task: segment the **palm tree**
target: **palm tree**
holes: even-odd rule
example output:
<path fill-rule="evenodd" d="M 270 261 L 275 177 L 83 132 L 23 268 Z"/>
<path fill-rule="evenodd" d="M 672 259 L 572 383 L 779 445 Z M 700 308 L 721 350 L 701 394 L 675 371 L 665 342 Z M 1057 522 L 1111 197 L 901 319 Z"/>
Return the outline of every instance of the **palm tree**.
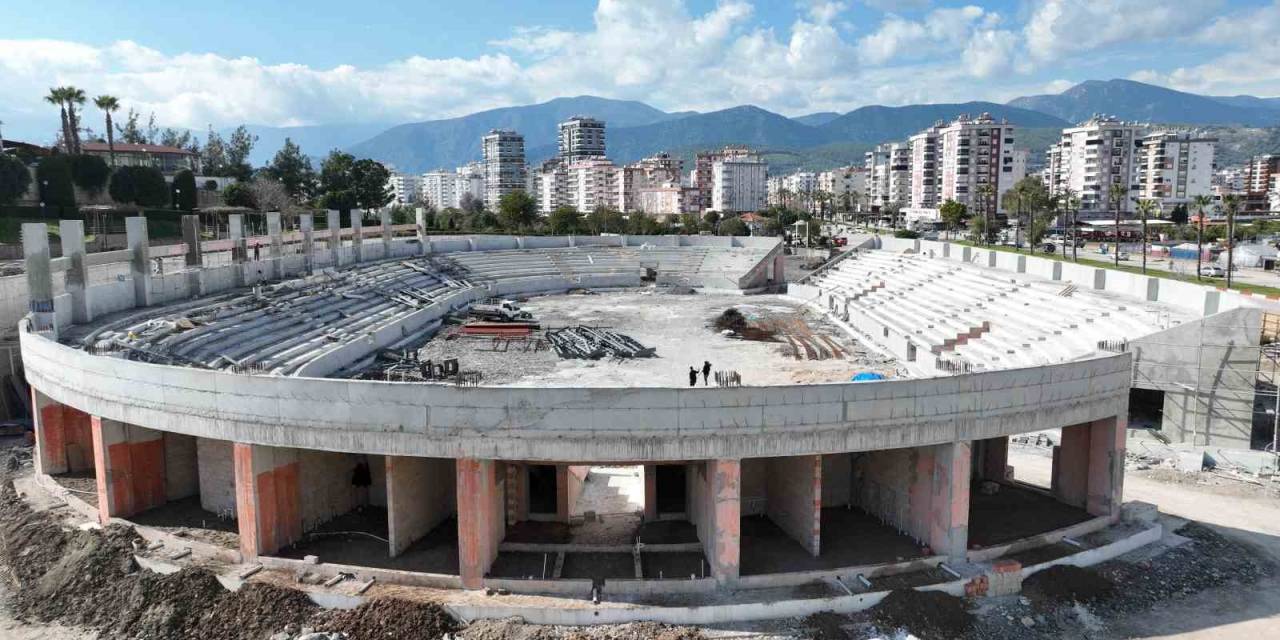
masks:
<path fill-rule="evenodd" d="M 1197 231 L 1197 254 L 1196 258 L 1197 262 L 1196 275 L 1198 281 L 1201 277 L 1203 241 L 1205 209 L 1212 205 L 1213 199 L 1207 195 L 1198 195 L 1192 200 L 1193 206 L 1198 210 Z"/>
<path fill-rule="evenodd" d="M 64 148 L 69 154 L 71 151 L 71 139 L 70 128 L 66 106 L 66 93 L 65 88 L 57 87 L 49 89 L 49 93 L 43 98 L 47 103 L 60 106 L 61 128 Z"/>
<path fill-rule="evenodd" d="M 1148 238 L 1147 231 L 1147 221 L 1149 216 L 1157 210 L 1157 201 L 1150 199 L 1138 199 L 1136 208 L 1141 217 L 1142 229 L 1142 273 L 1146 274 L 1147 252 L 1147 242 Z"/>
<path fill-rule="evenodd" d="M 992 224 L 991 215 L 991 199 L 994 193 L 994 188 L 989 183 L 978 186 L 977 193 L 978 202 L 982 206 L 984 245 L 989 245 L 990 243 Z"/>
<path fill-rule="evenodd" d="M 112 112 L 119 110 L 119 102 L 116 97 L 108 95 L 102 95 L 94 98 L 94 105 L 104 112 L 108 146 L 111 166 L 115 168 L 114 145 L 114 138 Z"/>
<path fill-rule="evenodd" d="M 64 87 L 66 94 L 68 117 L 72 139 L 73 153 L 81 153 L 80 127 L 80 123 L 76 108 L 86 103 L 86 95 L 84 91 L 73 86 Z"/>
<path fill-rule="evenodd" d="M 1121 205 L 1128 192 L 1128 188 L 1124 185 L 1113 183 L 1110 187 L 1108 193 L 1110 199 L 1114 210 L 1114 234 L 1115 246 L 1113 249 L 1115 266 L 1119 267 Z"/>
<path fill-rule="evenodd" d="M 1235 240 L 1234 236 L 1235 224 L 1235 217 L 1240 205 L 1240 199 L 1238 195 L 1234 194 L 1229 194 L 1223 198 L 1224 206 L 1227 216 L 1227 231 L 1228 251 L 1226 273 L 1226 285 L 1229 290 L 1232 284 L 1233 255 Z"/>

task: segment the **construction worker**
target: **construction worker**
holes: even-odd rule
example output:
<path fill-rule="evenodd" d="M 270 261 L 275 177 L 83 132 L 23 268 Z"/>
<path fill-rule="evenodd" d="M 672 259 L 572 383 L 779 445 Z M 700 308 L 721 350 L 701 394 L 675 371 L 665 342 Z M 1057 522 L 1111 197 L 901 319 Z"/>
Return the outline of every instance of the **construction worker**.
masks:
<path fill-rule="evenodd" d="M 704 386 L 709 386 L 709 378 L 712 367 L 711 363 L 708 361 L 704 361 L 702 371 L 704 382 Z"/>
<path fill-rule="evenodd" d="M 698 372 L 696 368 L 691 366 L 689 372 L 689 386 L 692 387 L 696 386 L 696 382 L 698 377 Z"/>

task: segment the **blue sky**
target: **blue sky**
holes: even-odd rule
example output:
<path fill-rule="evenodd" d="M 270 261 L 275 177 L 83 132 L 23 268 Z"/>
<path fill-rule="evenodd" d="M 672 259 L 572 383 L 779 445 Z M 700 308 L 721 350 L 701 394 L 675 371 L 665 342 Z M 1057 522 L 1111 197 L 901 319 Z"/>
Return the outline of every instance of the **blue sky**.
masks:
<path fill-rule="evenodd" d="M 1280 54 L 1271 43 L 1280 31 L 1280 0 L 1207 0 L 1183 3 L 1142 0 L 999 0 L 971 3 L 922 0 L 767 1 L 763 0 L 577 0 L 566 2 L 433 1 L 264 3 L 236 0 L 213 3 L 131 0 L 126 5 L 79 0 L 0 2 L 0 115 L 6 137 L 48 138 L 50 134 L 48 107 L 38 99 L 53 84 L 76 84 L 92 95 L 110 93 L 166 125 L 201 129 L 245 122 L 278 126 L 351 122 L 399 122 L 461 115 L 482 109 L 581 94 L 641 100 L 667 110 L 711 110 L 749 103 L 790 115 L 879 104 L 1009 99 L 1023 94 L 1055 92 L 1086 79 L 1131 78 L 1200 93 L 1280 95 Z"/>

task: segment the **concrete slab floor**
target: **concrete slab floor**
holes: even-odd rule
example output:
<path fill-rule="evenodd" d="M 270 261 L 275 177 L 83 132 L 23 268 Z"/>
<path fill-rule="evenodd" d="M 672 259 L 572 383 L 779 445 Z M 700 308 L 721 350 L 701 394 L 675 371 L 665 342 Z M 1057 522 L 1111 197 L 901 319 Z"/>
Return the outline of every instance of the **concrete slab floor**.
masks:
<path fill-rule="evenodd" d="M 698 542 L 696 527 L 690 522 L 682 520 L 663 520 L 644 523 L 639 530 L 639 541 L 648 544 L 671 544 L 694 543 Z"/>
<path fill-rule="evenodd" d="M 544 544 L 573 544 L 608 545 L 633 544 L 641 528 L 641 515 L 637 513 L 606 515 L 594 521 L 570 524 L 556 522 L 526 521 L 508 526 L 504 542 L 510 542 Z"/>
<path fill-rule="evenodd" d="M 704 554 L 700 552 L 674 552 L 648 553 L 642 552 L 641 557 L 643 578 L 656 580 L 663 579 L 687 579 L 691 576 L 698 577 L 705 577 L 707 570 Z"/>
<path fill-rule="evenodd" d="M 565 579 L 590 579 L 599 584 L 609 579 L 636 579 L 633 554 L 627 553 L 567 553 L 565 559 L 561 577 Z"/>
<path fill-rule="evenodd" d="M 572 515 L 581 516 L 589 512 L 597 514 L 627 514 L 642 513 L 644 506 L 644 489 L 643 466 L 594 466 L 589 469 Z"/>
<path fill-rule="evenodd" d="M 233 549 L 239 547 L 239 532 L 237 518 L 223 518 L 202 508 L 199 495 L 172 501 L 130 517 L 130 521 L 138 525 L 175 533 L 197 540 Z"/>
<path fill-rule="evenodd" d="M 459 568 L 456 519 L 448 519 L 438 525 L 399 556 L 391 559 L 389 552 L 386 509 L 379 507 L 364 507 L 338 517 L 309 532 L 301 541 L 274 554 L 280 557 L 299 559 L 307 555 L 317 555 L 323 562 L 419 572 L 458 575 Z M 371 534 L 380 540 L 363 534 Z"/>
<path fill-rule="evenodd" d="M 1085 510 L 1065 504 L 1046 494 L 1014 484 L 1002 483 L 998 492 L 993 495 L 984 495 L 975 488 L 971 493 L 969 521 L 969 546 L 978 548 L 1007 543 L 1076 524 L 1093 518 Z"/>
<path fill-rule="evenodd" d="M 815 570 L 904 561 L 923 556 L 923 550 L 914 540 L 881 523 L 869 514 L 857 508 L 831 507 L 822 510 L 821 536 L 821 555 L 815 558 L 808 551 L 765 516 L 750 516 L 742 519 L 741 574 L 748 575 Z"/>

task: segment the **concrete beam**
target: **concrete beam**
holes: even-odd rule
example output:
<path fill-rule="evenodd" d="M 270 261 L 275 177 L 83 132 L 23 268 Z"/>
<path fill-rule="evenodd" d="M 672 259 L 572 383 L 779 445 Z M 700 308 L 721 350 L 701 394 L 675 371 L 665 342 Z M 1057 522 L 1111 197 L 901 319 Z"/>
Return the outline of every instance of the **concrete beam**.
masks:
<path fill-rule="evenodd" d="M 458 544 L 460 578 L 465 589 L 479 589 L 483 587 L 484 578 L 498 554 L 499 545 L 505 534 L 502 497 L 502 486 L 498 471 L 500 463 L 490 459 L 461 458 L 456 461 L 457 468 Z"/>
<path fill-rule="evenodd" d="M 236 442 L 233 449 L 237 513 L 239 528 L 241 553 L 247 559 L 269 554 L 300 539 L 302 534 L 302 521 L 300 505 L 299 467 L 297 450 L 248 444 Z"/>
<path fill-rule="evenodd" d="M 132 255 L 131 264 L 131 270 L 135 291 L 135 307 L 145 307 L 151 305 L 151 282 L 149 244 L 149 237 L 146 218 L 141 216 L 126 218 L 126 239 L 128 248 Z"/>
<path fill-rule="evenodd" d="M 151 430 L 117 421 L 93 416 L 91 422 L 100 523 L 105 524 L 113 517 L 128 517 L 167 502 L 163 432 Z"/>
<path fill-rule="evenodd" d="M 86 253 L 84 231 L 84 224 L 82 220 L 61 220 L 59 224 L 60 236 L 63 257 L 69 258 L 70 264 L 65 276 L 65 292 L 71 296 L 73 322 L 77 324 L 92 322 L 92 313 L 88 298 L 87 286 L 88 280 L 88 268 L 85 258 Z"/>

